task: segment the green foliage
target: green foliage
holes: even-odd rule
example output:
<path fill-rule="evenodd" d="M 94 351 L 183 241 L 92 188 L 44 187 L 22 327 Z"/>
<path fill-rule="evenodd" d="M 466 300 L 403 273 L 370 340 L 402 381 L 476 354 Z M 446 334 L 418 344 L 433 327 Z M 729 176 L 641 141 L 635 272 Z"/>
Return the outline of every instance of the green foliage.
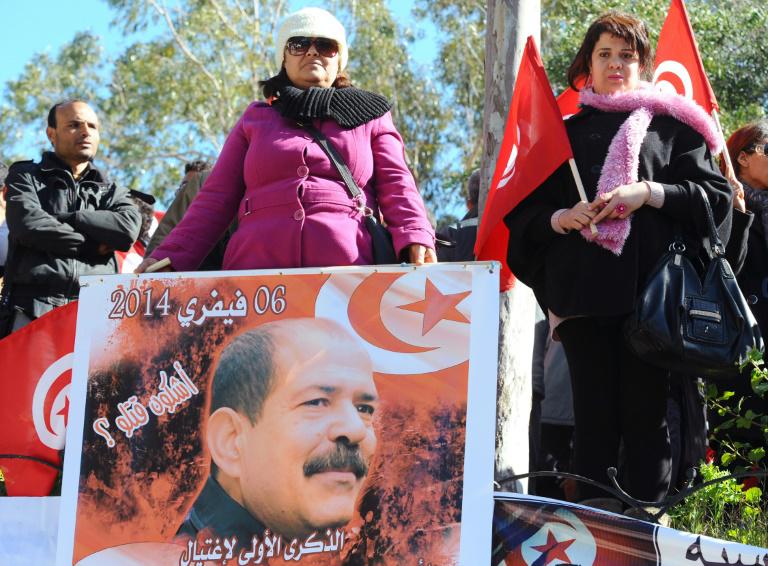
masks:
<path fill-rule="evenodd" d="M 346 25 L 352 47 L 349 69 L 354 85 L 382 94 L 393 101 L 393 118 L 405 142 L 406 157 L 424 198 L 433 208 L 442 209 L 450 205 L 456 196 L 450 191 L 443 191 L 445 174 L 437 165 L 440 152 L 444 149 L 443 136 L 448 123 L 449 113 L 441 98 L 437 83 L 428 78 L 427 70 L 418 67 L 408 55 L 408 49 L 414 38 L 410 29 L 400 29 L 382 0 L 372 0 L 365 2 L 347 1 L 337 2 L 339 8 L 336 12 Z"/>
<path fill-rule="evenodd" d="M 706 394 L 708 407 L 721 418 L 712 432 L 712 441 L 718 446 L 720 463 L 736 471 L 755 470 L 768 471 L 768 460 L 766 460 L 766 446 L 768 446 L 768 415 L 761 410 L 767 404 L 756 400 L 768 400 L 768 370 L 764 365 L 763 354 L 758 351 L 752 351 L 742 369 L 751 368 L 750 383 L 753 395 L 738 395 L 734 390 L 723 390 L 714 383 L 708 384 Z"/>
<path fill-rule="evenodd" d="M 762 491 L 757 487 L 746 489 L 734 479 L 728 479 L 699 490 L 669 511 L 672 528 L 716 538 L 730 540 L 759 547 L 768 547 L 768 511 L 766 499 L 762 497 Z M 729 471 L 721 469 L 716 464 L 702 464 L 699 469 L 702 483 L 730 475 Z"/>
<path fill-rule="evenodd" d="M 449 124 L 444 137 L 446 164 L 443 168 L 443 188 L 449 190 L 453 199 L 459 196 L 469 174 L 480 166 L 483 121 L 486 2 L 479 0 L 417 0 L 414 11 L 415 17 L 431 22 L 438 31 L 438 54 L 434 72 L 442 88 L 441 101 Z"/>
<path fill-rule="evenodd" d="M 281 0 L 258 0 L 246 3 L 229 0 L 106 0 L 115 11 L 114 30 L 131 39 L 138 31 L 152 38 L 134 41 L 112 61 L 105 57 L 98 38 L 88 33 L 80 33 L 56 55 L 37 54 L 18 79 L 5 85 L 4 102 L 0 104 L 0 160 L 37 157 L 24 154 L 33 139 L 35 148 L 45 149 L 44 120 L 48 107 L 61 98 L 76 96 L 90 100 L 102 119 L 104 134 L 99 158 L 122 183 L 169 198 L 179 180 L 183 161 L 202 158 L 214 159 L 232 125 L 249 102 L 260 97 L 257 82 L 274 74 L 273 45 L 276 29 L 288 6 Z M 460 192 L 468 174 L 479 166 L 482 144 L 486 3 L 480 0 L 415 0 L 414 21 L 404 27 L 396 24 L 384 0 L 336 0 L 330 5 L 347 27 L 351 45 L 350 74 L 356 86 L 383 93 L 394 101 L 394 119 L 406 142 L 407 157 L 425 197 L 439 215 L 459 203 Z M 764 47 L 764 34 L 768 26 L 768 11 L 761 0 L 726 2 L 687 0 L 687 5 L 705 66 L 722 109 L 722 123 L 727 132 L 766 113 L 768 105 L 768 51 Z M 542 54 L 555 91 L 565 88 L 565 72 L 591 19 L 613 7 L 641 15 L 649 24 L 655 43 L 669 4 L 668 0 L 542 0 Z M 420 68 L 407 54 L 418 33 L 416 25 L 427 21 L 434 26 L 438 53 L 433 69 Z"/>
<path fill-rule="evenodd" d="M 39 54 L 27 67 L 19 80 L 6 85 L 7 100 L 0 118 L 0 141 L 7 161 L 27 156 L 19 155 L 21 141 L 33 139 L 40 149 L 46 148 L 43 119 L 49 107 L 63 97 L 80 96 L 92 103 L 104 124 L 99 158 L 121 182 L 169 200 L 180 177 L 183 162 L 194 159 L 215 160 L 227 134 L 250 101 L 262 98 L 257 82 L 277 73 L 273 55 L 275 31 L 287 10 L 286 2 L 269 0 L 244 3 L 228 0 L 179 0 L 107 0 L 116 13 L 113 25 L 127 37 L 139 31 L 152 38 L 133 42 L 113 60 L 105 59 L 97 37 L 81 33 L 54 58 Z M 446 124 L 437 86 L 407 56 L 407 44 L 412 34 L 398 28 L 383 0 L 364 3 L 347 0 L 333 6 L 351 34 L 350 71 L 354 85 L 382 93 L 394 101 L 394 119 L 405 139 L 409 163 L 427 199 L 441 207 L 451 200 L 440 191 L 442 172 L 435 166 Z"/>
<path fill-rule="evenodd" d="M 748 407 L 764 407 L 766 404 L 755 403 L 754 398 L 765 398 L 768 390 L 768 371 L 764 366 L 762 353 L 753 350 L 742 368 L 751 367 L 751 384 L 754 395 L 740 395 L 732 390 L 723 390 L 714 383 L 708 384 L 706 393 L 708 408 L 719 417 L 719 422 L 712 432 L 711 442 L 717 446 L 720 467 L 714 463 L 700 465 L 701 481 L 705 482 L 737 472 L 768 470 L 766 459 L 766 446 L 768 442 L 768 416 Z M 768 500 L 759 487 L 749 485 L 755 481 L 729 479 L 719 483 L 709 486 L 689 497 L 670 512 L 673 528 L 768 548 Z"/>

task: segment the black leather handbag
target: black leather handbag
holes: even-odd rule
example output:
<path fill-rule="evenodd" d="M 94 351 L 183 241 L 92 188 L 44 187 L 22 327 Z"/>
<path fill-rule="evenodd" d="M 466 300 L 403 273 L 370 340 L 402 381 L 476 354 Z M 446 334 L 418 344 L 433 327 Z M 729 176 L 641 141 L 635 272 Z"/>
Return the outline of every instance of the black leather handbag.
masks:
<path fill-rule="evenodd" d="M 710 378 L 729 378 L 739 375 L 739 365 L 752 349 L 763 350 L 764 346 L 758 325 L 737 283 L 734 273 L 724 256 L 725 250 L 718 236 L 711 208 L 703 189 L 699 188 L 699 195 L 704 199 L 709 235 L 703 242 L 710 261 L 703 279 L 685 254 L 685 247 L 681 237 L 675 240 L 653 270 L 636 303 L 635 312 L 625 321 L 624 332 L 628 346 L 640 358 L 653 365 L 688 375 Z"/>
<path fill-rule="evenodd" d="M 378 265 L 399 263 L 393 245 L 392 236 L 385 226 L 374 216 L 371 208 L 366 206 L 363 210 L 365 225 L 371 237 L 374 263 Z M 353 201 L 358 202 L 362 192 L 355 182 L 346 164 L 335 148 L 325 136 L 311 124 L 300 123 L 300 125 L 309 131 L 328 156 L 339 172 L 347 187 Z"/>

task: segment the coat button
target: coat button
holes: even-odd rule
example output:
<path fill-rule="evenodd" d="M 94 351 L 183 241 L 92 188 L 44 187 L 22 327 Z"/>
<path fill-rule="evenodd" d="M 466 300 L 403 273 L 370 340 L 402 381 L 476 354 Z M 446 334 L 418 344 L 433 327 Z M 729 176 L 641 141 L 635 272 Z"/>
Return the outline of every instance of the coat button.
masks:
<path fill-rule="evenodd" d="M 300 221 L 304 219 L 305 215 L 304 211 L 303 209 L 299 209 L 295 211 L 293 216 L 296 221 Z"/>
<path fill-rule="evenodd" d="M 593 133 L 589 135 L 589 139 L 592 140 L 597 140 L 601 139 L 602 135 L 598 133 Z"/>
<path fill-rule="evenodd" d="M 758 297 L 755 295 L 754 294 L 750 294 L 747 299 L 747 300 L 750 305 L 754 305 L 758 303 Z"/>
<path fill-rule="evenodd" d="M 297 168 L 297 175 L 301 177 L 305 177 L 308 175 L 309 171 L 308 167 L 304 165 L 302 165 Z"/>
<path fill-rule="evenodd" d="M 602 166 L 600 165 L 593 165 L 590 169 L 591 173 L 595 174 L 596 175 L 600 174 L 602 170 Z"/>

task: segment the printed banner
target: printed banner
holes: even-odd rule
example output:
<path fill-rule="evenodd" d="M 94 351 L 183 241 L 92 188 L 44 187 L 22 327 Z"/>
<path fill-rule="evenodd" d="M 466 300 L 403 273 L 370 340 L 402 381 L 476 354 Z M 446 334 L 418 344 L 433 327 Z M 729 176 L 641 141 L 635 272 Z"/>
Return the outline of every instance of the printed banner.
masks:
<path fill-rule="evenodd" d="M 0 497 L 0 563 L 4 565 L 48 565 L 55 563 L 60 497 Z"/>
<path fill-rule="evenodd" d="M 57 558 L 57 565 L 124 564 L 277 564 L 287 561 L 305 564 L 487 564 L 490 558 L 498 316 L 498 263 L 342 268 L 85 278 L 80 297 L 68 437 Z"/>
<path fill-rule="evenodd" d="M 496 566 L 537 566 L 571 564 L 582 566 L 682 566 L 730 564 L 768 564 L 768 550 L 687 533 L 626 517 L 582 506 L 544 498 L 514 494 L 495 493 L 492 564 Z"/>

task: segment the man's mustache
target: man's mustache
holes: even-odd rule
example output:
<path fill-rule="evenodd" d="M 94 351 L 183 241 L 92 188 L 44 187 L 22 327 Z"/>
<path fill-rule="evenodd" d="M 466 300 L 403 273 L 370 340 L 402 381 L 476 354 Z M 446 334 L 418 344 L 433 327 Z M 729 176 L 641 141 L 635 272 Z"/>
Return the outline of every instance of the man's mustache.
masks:
<path fill-rule="evenodd" d="M 357 479 L 365 477 L 368 473 L 368 464 L 361 454 L 357 446 L 351 447 L 345 444 L 337 443 L 335 449 L 330 450 L 327 454 L 316 456 L 306 462 L 303 469 L 304 475 L 308 477 L 315 474 L 320 473 L 336 471 L 346 471 L 354 473 Z"/>

